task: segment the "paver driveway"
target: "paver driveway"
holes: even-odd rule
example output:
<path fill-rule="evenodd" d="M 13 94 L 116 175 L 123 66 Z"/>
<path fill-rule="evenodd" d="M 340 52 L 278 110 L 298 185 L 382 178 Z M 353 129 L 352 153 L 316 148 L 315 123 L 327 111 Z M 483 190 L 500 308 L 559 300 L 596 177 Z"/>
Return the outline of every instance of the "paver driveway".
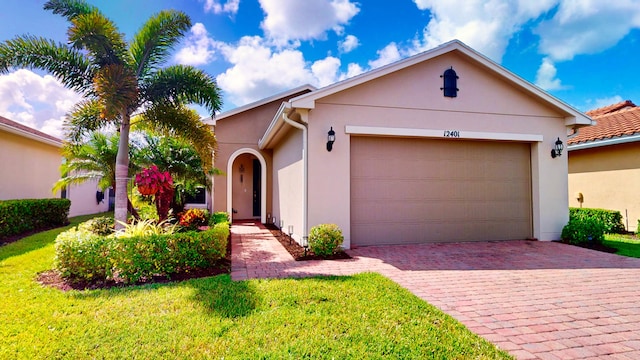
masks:
<path fill-rule="evenodd" d="M 312 261 L 296 262 L 263 226 L 250 223 L 232 225 L 232 279 L 297 277 L 320 275 L 348 275 L 365 271 L 378 272 L 390 278 L 420 297 L 456 318 L 471 330 L 521 359 L 607 359 L 640 359 L 640 260 L 588 250 L 558 243 L 526 241 L 489 242 L 365 247 L 348 251 L 354 259 L 335 261 Z"/>

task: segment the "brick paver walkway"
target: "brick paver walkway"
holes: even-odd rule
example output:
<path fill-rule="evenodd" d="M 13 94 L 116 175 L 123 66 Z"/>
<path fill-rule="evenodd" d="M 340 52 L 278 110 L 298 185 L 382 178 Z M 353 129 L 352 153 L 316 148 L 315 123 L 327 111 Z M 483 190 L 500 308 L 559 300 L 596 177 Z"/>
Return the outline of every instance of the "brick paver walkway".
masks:
<path fill-rule="evenodd" d="M 232 279 L 299 277 L 321 275 L 348 275 L 366 271 L 378 272 L 392 279 L 418 296 L 456 318 L 471 330 L 521 359 L 640 359 L 640 259 L 627 258 L 556 243 L 528 241 L 491 242 L 365 247 L 347 251 L 354 259 L 335 261 L 310 261 L 296 262 L 265 227 L 251 223 L 232 225 Z"/>

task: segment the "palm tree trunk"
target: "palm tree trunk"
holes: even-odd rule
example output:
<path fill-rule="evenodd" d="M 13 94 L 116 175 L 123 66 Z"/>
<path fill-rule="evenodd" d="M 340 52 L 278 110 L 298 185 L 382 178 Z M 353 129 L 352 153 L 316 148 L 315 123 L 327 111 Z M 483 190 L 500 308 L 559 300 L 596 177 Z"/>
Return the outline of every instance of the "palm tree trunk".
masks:
<path fill-rule="evenodd" d="M 122 121 L 120 129 L 120 136 L 118 149 L 118 153 L 116 159 L 116 167 L 115 171 L 116 175 L 115 204 L 114 214 L 116 230 L 123 228 L 127 220 L 128 197 L 127 193 L 129 161 L 129 142 L 130 116 L 123 110 L 122 117 Z"/>

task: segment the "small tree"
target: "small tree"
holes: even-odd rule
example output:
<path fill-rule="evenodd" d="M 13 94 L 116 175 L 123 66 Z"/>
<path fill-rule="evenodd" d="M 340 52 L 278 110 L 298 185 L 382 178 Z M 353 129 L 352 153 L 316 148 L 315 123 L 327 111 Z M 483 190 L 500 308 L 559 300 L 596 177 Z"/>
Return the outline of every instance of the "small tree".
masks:
<path fill-rule="evenodd" d="M 160 222 L 167 219 L 174 193 L 173 182 L 169 172 L 160 172 L 155 165 L 145 169 L 140 173 L 136 175 L 135 182 L 138 188 L 138 191 L 144 196 L 153 196 Z"/>

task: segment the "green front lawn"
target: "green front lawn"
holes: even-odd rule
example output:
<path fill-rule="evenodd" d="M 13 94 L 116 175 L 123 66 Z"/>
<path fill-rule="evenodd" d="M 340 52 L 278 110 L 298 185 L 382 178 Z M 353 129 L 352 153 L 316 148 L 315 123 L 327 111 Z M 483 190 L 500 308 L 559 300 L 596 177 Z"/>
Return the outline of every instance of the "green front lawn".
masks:
<path fill-rule="evenodd" d="M 53 240 L 65 227 L 37 234 L 0 248 L 0 359 L 43 359 L 59 358 L 80 359 L 87 358 L 110 359 L 231 358 L 245 359 L 264 358 L 339 358 L 465 358 L 492 359 L 511 358 L 507 354 L 470 332 L 461 324 L 382 276 L 370 273 L 346 277 L 322 277 L 306 279 L 231 281 L 228 275 L 197 279 L 176 283 L 158 284 L 101 290 L 63 292 L 40 285 L 34 280 L 39 272 L 51 269 L 54 255 Z M 73 225 L 88 218 L 83 217 L 72 219 Z"/>
<path fill-rule="evenodd" d="M 611 234 L 605 234 L 603 244 L 609 247 L 617 249 L 616 255 L 617 254 L 630 257 L 640 258 L 640 239 L 636 236 L 631 235 Z"/>

